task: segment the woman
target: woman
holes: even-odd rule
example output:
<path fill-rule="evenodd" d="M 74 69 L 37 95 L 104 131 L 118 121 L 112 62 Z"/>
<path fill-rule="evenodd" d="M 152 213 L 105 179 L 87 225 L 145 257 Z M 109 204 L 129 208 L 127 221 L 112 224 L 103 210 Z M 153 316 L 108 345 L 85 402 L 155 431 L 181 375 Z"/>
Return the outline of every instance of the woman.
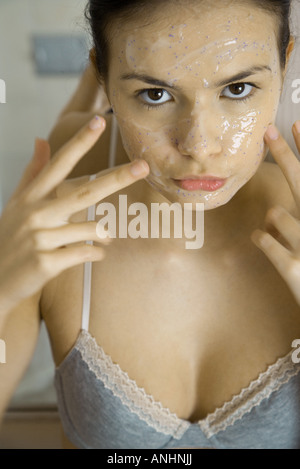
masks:
<path fill-rule="evenodd" d="M 292 342 L 300 336 L 299 257 L 299 163 L 273 125 L 287 65 L 293 46 L 288 24 L 290 2 L 274 1 L 223 2 L 171 1 L 131 2 L 93 0 L 88 3 L 99 76 L 119 125 L 124 147 L 130 160 L 146 164 L 137 175 L 129 177 L 128 165 L 99 174 L 95 181 L 88 181 L 88 177 L 68 181 L 58 186 L 55 201 L 39 200 L 68 173 L 66 159 L 51 172 L 51 167 L 22 195 L 22 203 L 30 207 L 29 225 L 34 233 L 34 251 L 41 261 L 41 284 L 53 276 L 53 266 L 66 269 L 47 284 L 11 316 L 6 327 L 6 339 L 12 350 L 12 363 L 1 382 L 14 383 L 30 354 L 23 351 L 36 333 L 39 314 L 45 321 L 49 332 L 56 368 L 58 403 L 64 429 L 72 444 L 80 448 L 300 448 L 300 367 L 292 361 Z M 98 217 L 84 209 L 96 202 L 109 202 L 118 210 L 120 195 L 126 195 L 128 206 L 139 201 L 151 212 L 152 204 L 158 203 L 205 204 L 205 243 L 200 250 L 185 250 L 185 239 L 170 235 L 170 239 L 117 237 L 98 256 L 92 252 L 85 266 L 75 266 L 73 254 L 92 246 L 72 245 L 87 239 L 99 242 L 95 234 Z M 268 146 L 279 166 L 263 163 Z M 299 125 L 295 124 L 293 131 L 298 150 L 300 146 Z M 21 311 L 25 325 L 20 328 Z"/>

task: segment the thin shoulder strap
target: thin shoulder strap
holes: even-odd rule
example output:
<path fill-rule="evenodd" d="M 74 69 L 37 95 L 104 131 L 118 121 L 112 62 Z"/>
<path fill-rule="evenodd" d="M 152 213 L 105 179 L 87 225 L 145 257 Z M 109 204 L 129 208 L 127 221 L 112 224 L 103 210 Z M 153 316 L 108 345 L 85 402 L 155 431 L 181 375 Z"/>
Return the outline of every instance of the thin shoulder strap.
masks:
<path fill-rule="evenodd" d="M 118 126 L 116 118 L 114 114 L 112 116 L 111 132 L 110 139 L 109 159 L 108 163 L 110 169 L 116 165 L 117 141 L 118 135 Z"/>
<path fill-rule="evenodd" d="M 84 265 L 83 292 L 82 320 L 82 330 L 88 331 L 89 327 L 90 308 L 91 296 L 91 290 L 92 268 L 92 262 L 86 262 Z M 112 122 L 110 140 L 109 163 L 109 168 L 115 167 L 116 162 L 117 143 L 118 131 L 118 126 L 117 121 L 114 115 L 112 115 Z M 88 208 L 88 221 L 92 221 L 95 220 L 95 213 L 96 209 L 95 205 Z M 96 174 L 90 176 L 90 180 L 95 180 Z M 94 241 L 87 241 L 86 244 L 92 245 Z"/>
<path fill-rule="evenodd" d="M 84 265 L 83 291 L 83 295 L 82 318 L 82 330 L 88 331 L 89 327 L 90 308 L 91 294 L 92 265 L 92 262 L 86 262 Z M 88 207 L 88 212 L 87 221 L 91 221 L 95 220 L 95 213 L 96 209 L 95 205 Z M 90 180 L 95 180 L 96 174 L 90 176 Z M 88 240 L 90 241 L 86 241 L 86 244 L 93 245 L 93 241 Z"/>

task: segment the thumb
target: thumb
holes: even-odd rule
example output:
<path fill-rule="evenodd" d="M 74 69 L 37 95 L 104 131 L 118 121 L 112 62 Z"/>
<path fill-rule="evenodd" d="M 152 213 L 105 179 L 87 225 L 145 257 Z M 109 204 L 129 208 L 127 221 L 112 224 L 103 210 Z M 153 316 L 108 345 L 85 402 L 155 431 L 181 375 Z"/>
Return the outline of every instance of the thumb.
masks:
<path fill-rule="evenodd" d="M 32 157 L 29 163 L 25 169 L 20 181 L 12 197 L 19 195 L 31 182 L 41 171 L 47 164 L 50 160 L 51 152 L 49 143 L 45 140 L 36 138 L 35 143 L 34 152 Z"/>

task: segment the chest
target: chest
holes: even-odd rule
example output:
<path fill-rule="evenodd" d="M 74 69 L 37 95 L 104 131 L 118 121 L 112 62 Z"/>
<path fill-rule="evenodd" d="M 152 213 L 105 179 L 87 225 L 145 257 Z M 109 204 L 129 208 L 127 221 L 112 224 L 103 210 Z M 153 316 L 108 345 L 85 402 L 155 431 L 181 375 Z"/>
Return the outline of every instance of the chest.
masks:
<path fill-rule="evenodd" d="M 255 256 L 245 250 L 241 254 L 226 252 L 220 256 L 216 255 L 214 264 L 198 257 L 183 258 L 166 249 L 163 254 L 150 244 L 126 249 L 116 244 L 103 262 L 92 265 L 91 301 L 89 331 L 103 349 L 140 387 L 182 418 L 195 419 L 201 418 L 221 406 L 246 386 L 271 364 L 290 351 L 292 342 L 300 333 L 300 317 L 299 310 L 286 286 L 274 269 L 259 253 Z M 57 363 L 61 361 L 73 345 L 80 330 L 83 281 L 83 268 L 77 268 L 63 274 L 56 284 L 56 290 L 51 309 L 45 317 Z"/>

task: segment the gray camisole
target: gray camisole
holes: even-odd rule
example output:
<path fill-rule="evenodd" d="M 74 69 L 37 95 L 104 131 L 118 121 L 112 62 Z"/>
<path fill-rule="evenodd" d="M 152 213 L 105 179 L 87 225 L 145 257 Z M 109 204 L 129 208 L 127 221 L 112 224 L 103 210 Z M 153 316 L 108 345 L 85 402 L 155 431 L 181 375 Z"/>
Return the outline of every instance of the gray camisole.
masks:
<path fill-rule="evenodd" d="M 77 447 L 83 449 L 162 449 L 181 448 L 258 449 L 300 449 L 300 365 L 292 362 L 292 350 L 287 356 L 280 358 L 246 388 L 204 419 L 192 423 L 177 416 L 137 385 L 119 365 L 114 363 L 89 332 L 89 322 L 92 264 L 88 262 L 84 266 L 83 306 L 82 311 L 82 328 L 74 346 L 55 372 L 55 383 L 57 394 L 58 409 L 66 436 Z M 89 207 L 88 219 L 92 221 L 95 217 L 95 207 Z"/>

